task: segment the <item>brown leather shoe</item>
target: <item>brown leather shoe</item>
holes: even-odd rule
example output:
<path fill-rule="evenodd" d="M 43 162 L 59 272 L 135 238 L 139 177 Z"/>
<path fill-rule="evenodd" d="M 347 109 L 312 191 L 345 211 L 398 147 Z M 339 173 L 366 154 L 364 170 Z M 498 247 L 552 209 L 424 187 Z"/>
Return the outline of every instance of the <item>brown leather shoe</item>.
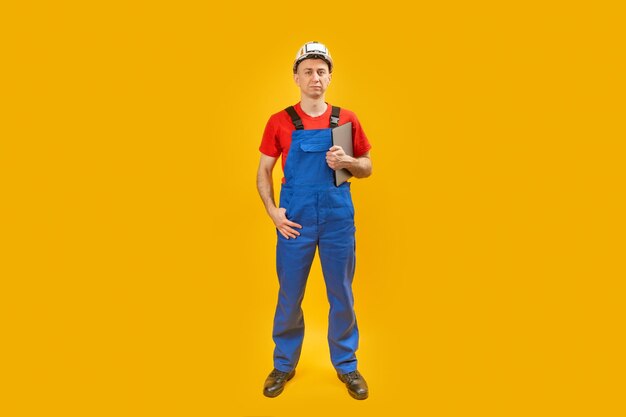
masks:
<path fill-rule="evenodd" d="M 368 386 L 365 380 L 358 370 L 344 374 L 337 373 L 340 380 L 345 383 L 348 389 L 348 393 L 354 398 L 358 400 L 363 400 L 368 398 Z"/>
<path fill-rule="evenodd" d="M 284 372 L 274 369 L 269 375 L 266 380 L 264 386 L 263 392 L 265 396 L 273 398 L 277 396 L 283 392 L 286 382 L 293 378 L 295 374 L 295 369 L 288 373 Z"/>

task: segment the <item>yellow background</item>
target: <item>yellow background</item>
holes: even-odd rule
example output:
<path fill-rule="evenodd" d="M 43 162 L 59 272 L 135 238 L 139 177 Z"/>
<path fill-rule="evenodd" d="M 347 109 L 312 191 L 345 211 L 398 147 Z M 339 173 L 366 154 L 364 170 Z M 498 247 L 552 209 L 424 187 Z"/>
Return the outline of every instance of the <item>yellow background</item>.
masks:
<path fill-rule="evenodd" d="M 1 63 L 0 166 L 0 280 L 1 359 L 0 416 L 401 416 L 625 416 L 625 293 L 624 10 L 614 2 L 273 2 L 254 5 L 234 2 L 58 2 L 7 2 L 0 6 Z M 275 231 L 258 198 L 255 181 L 261 135 L 269 116 L 300 99 L 290 73 L 296 49 L 311 39 L 327 43 L 337 66 L 326 100 L 355 111 L 372 143 L 373 177 L 352 182 L 357 224 L 357 274 L 354 286 L 361 337 L 360 368 L 370 385 L 371 398 L 360 403 L 350 398 L 332 370 L 326 342 L 327 303 L 318 262 L 312 269 L 304 305 L 307 328 L 299 372 L 277 399 L 262 397 L 262 384 L 272 365 L 271 325 L 278 287 L 274 269 Z"/>

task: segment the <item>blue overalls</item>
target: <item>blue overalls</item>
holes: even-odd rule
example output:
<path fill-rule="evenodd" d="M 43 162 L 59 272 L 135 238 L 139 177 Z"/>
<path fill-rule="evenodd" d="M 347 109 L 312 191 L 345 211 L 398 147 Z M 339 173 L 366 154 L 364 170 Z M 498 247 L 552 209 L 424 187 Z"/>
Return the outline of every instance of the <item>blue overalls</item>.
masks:
<path fill-rule="evenodd" d="M 279 207 L 286 208 L 286 217 L 302 226 L 299 237 L 287 239 L 277 230 L 277 242 L 276 263 L 280 287 L 273 328 L 274 352 L 274 368 L 284 372 L 289 372 L 296 367 L 300 357 L 304 334 L 304 319 L 301 307 L 307 280 L 316 249 L 318 247 L 330 307 L 328 337 L 332 364 L 339 373 L 347 373 L 357 369 L 356 351 L 358 347 L 359 334 L 353 304 L 352 284 L 355 268 L 355 240 L 354 209 L 350 192 L 350 183 L 345 182 L 336 188 L 334 181 L 334 172 L 326 163 L 326 153 L 332 145 L 331 128 L 310 130 L 305 130 L 299 117 L 291 107 L 289 112 L 296 126 L 284 170 L 286 180 L 281 189 Z M 339 118 L 339 108 L 334 107 L 330 126 L 336 126 Z"/>

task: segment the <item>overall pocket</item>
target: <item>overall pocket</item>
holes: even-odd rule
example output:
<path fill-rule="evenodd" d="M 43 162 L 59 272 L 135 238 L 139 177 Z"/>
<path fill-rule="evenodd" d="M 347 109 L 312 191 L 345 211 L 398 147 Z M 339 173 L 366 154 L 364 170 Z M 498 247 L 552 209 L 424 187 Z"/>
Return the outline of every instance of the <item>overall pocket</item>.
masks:
<path fill-rule="evenodd" d="M 328 151 L 329 147 L 327 141 L 321 142 L 309 141 L 305 141 L 300 144 L 300 147 L 302 151 L 307 152 L 324 152 Z"/>
<path fill-rule="evenodd" d="M 293 190 L 282 189 L 280 193 L 279 202 L 279 208 L 285 208 L 288 212 L 293 195 Z"/>

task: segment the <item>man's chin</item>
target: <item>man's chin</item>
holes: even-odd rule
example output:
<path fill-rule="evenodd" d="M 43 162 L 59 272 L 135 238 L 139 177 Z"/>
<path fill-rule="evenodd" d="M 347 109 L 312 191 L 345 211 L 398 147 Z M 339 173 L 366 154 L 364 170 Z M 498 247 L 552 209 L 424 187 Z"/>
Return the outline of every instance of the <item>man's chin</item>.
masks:
<path fill-rule="evenodd" d="M 316 92 L 309 92 L 304 94 L 309 98 L 314 99 L 318 99 L 324 96 L 322 91 L 318 91 Z"/>

